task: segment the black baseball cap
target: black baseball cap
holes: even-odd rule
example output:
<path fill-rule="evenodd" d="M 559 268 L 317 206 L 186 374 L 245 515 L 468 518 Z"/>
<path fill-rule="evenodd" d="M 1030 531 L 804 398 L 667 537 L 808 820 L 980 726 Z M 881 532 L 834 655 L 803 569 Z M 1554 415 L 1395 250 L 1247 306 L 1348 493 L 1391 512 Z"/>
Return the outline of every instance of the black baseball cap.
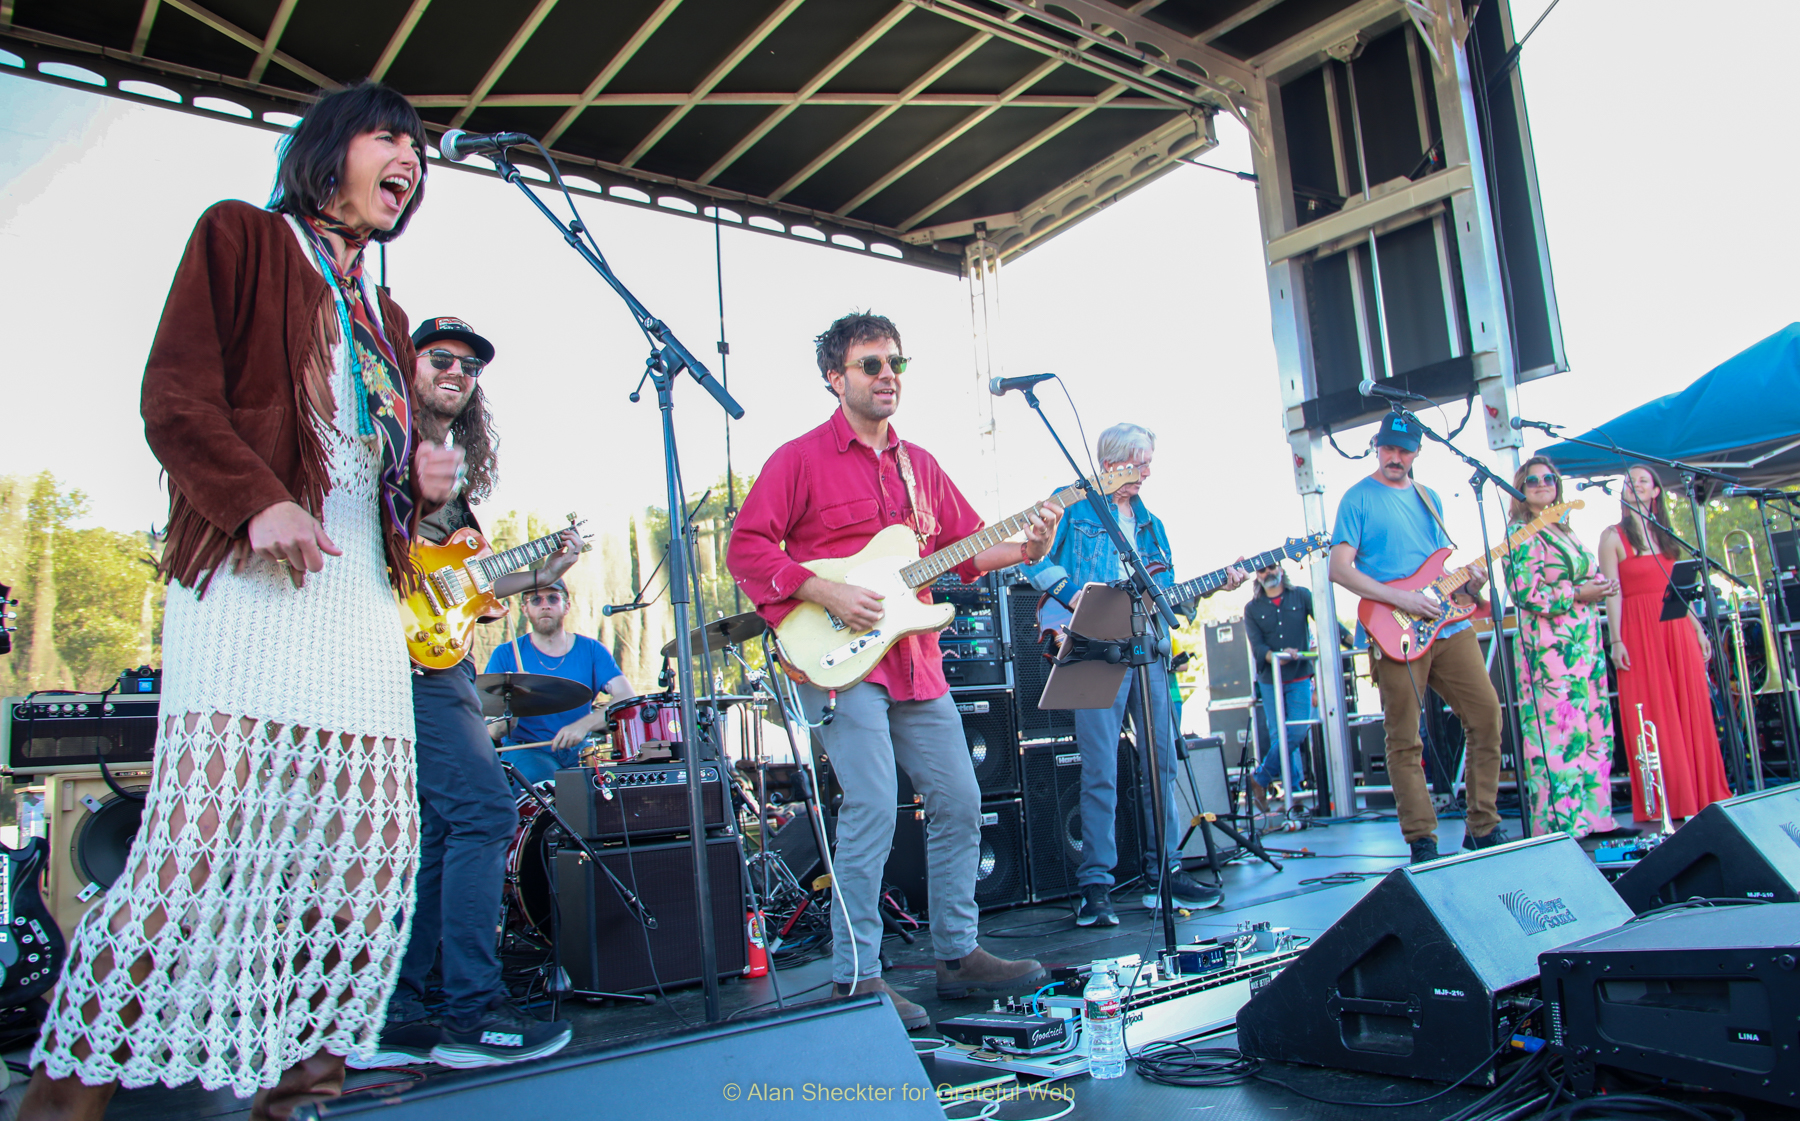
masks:
<path fill-rule="evenodd" d="M 496 350 L 490 342 L 478 334 L 464 321 L 455 317 L 435 317 L 423 321 L 413 333 L 412 340 L 416 350 L 422 350 L 427 344 L 446 339 L 460 340 L 470 346 L 483 363 L 492 362 Z"/>
<path fill-rule="evenodd" d="M 1404 451 L 1417 452 L 1420 447 L 1420 437 L 1415 423 L 1407 418 L 1391 412 L 1384 418 L 1375 441 L 1377 446 L 1395 447 Z"/>

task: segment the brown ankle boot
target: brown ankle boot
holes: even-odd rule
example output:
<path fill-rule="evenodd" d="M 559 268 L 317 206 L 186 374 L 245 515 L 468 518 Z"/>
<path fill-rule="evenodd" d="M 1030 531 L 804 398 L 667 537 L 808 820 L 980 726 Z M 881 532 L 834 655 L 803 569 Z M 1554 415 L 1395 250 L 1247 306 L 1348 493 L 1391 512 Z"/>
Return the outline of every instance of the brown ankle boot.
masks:
<path fill-rule="evenodd" d="M 936 962 L 937 994 L 941 999 L 959 999 L 976 992 L 994 992 L 1012 990 L 1040 984 L 1046 972 L 1038 961 L 1032 959 L 1010 960 L 1000 959 L 978 947 L 963 958 L 949 961 L 941 960 Z"/>
<path fill-rule="evenodd" d="M 887 992 L 905 1029 L 909 1031 L 930 1026 L 930 1016 L 921 1006 L 907 999 L 894 990 L 879 977 L 863 979 L 853 987 L 842 983 L 835 983 L 833 989 L 834 994 L 841 997 L 879 992 Z"/>
<path fill-rule="evenodd" d="M 259 1091 L 253 1101 L 250 1113 L 251 1121 L 286 1121 L 302 1105 L 330 1099 L 341 1096 L 345 1077 L 345 1061 L 343 1057 L 322 1050 L 287 1069 L 276 1086 Z"/>
<path fill-rule="evenodd" d="M 116 1082 L 93 1086 L 86 1085 L 74 1076 L 58 1079 L 49 1078 L 40 1067 L 33 1074 L 17 1113 L 18 1121 L 99 1121 L 104 1115 L 109 1101 L 118 1088 Z"/>

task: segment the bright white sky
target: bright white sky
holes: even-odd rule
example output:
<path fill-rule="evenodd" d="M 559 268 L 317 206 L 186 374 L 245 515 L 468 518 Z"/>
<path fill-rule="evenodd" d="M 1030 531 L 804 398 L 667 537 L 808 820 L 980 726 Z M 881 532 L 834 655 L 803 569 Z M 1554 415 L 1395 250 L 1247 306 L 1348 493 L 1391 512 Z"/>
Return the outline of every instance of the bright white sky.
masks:
<path fill-rule="evenodd" d="M 1570 372 L 1524 387 L 1522 413 L 1583 429 L 1690 380 L 1800 316 L 1800 237 L 1781 200 L 1800 176 L 1792 135 L 1800 104 L 1789 56 L 1800 16 L 1789 0 L 1739 3 L 1729 20 L 1696 18 L 1693 4 L 1640 0 L 1630 5 L 1567 0 L 1528 43 L 1522 62 Z M 196 216 L 221 197 L 266 202 L 273 166 L 273 133 L 28 81 L 0 72 L 0 331 L 9 373 L 0 473 L 51 471 L 90 495 L 95 522 L 124 530 L 160 523 L 166 508 L 136 410 L 141 369 L 175 263 Z M 1252 186 L 1214 172 L 1186 167 L 1035 250 L 1003 273 L 1004 373 L 1061 372 L 1092 436 L 1120 419 L 1149 425 L 1162 439 L 1146 498 L 1169 524 L 1183 578 L 1303 531 L 1282 429 Z M 412 229 L 389 249 L 389 282 L 412 318 L 458 314 L 494 341 L 500 354 L 485 382 L 503 435 L 502 482 L 489 510 L 581 511 L 596 526 L 622 529 L 628 509 L 664 501 L 655 399 L 628 403 L 646 351 L 620 303 L 509 185 L 438 168 Z M 955 278 L 727 228 L 722 241 L 731 386 L 748 411 L 732 435 L 736 468 L 753 473 L 778 443 L 821 421 L 831 406 L 812 361 L 810 337 L 843 312 L 870 307 L 896 319 L 916 360 L 896 426 L 938 454 L 973 496 L 985 490 L 976 468 L 976 387 L 966 291 Z M 697 353 L 710 356 L 717 331 L 712 228 L 695 221 L 584 199 L 584 212 L 618 273 Z M 999 518 L 1069 477 L 1017 395 L 999 401 L 1000 504 L 984 513 Z M 677 430 L 691 493 L 724 470 L 724 415 L 691 381 L 678 388 Z M 1459 541 L 1478 542 L 1464 468 L 1428 449 L 1418 473 L 1445 496 Z M 1212 164 L 1249 168 L 1242 130 L 1222 118 Z M 1366 470 L 1327 456 L 1328 505 Z M 1612 499 L 1599 498 L 1577 522 L 1590 543 L 1617 512 Z M 1067 438 L 1077 438 L 1060 392 L 1044 397 Z M 1520 0 L 1514 22 L 1522 33 L 1544 4 Z M 1486 455 L 1476 422 L 1462 442 Z"/>

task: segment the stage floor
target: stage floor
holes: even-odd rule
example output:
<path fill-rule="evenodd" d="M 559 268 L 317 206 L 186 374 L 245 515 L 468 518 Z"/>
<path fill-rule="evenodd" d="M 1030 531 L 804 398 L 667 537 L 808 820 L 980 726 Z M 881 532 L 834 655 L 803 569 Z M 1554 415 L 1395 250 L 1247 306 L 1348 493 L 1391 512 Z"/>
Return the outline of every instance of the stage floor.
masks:
<path fill-rule="evenodd" d="M 1283 867 L 1282 871 L 1250 858 L 1225 868 L 1225 897 L 1221 908 L 1195 913 L 1176 925 L 1180 941 L 1232 931 L 1242 921 L 1265 920 L 1313 937 L 1323 932 L 1387 872 L 1405 862 L 1406 847 L 1392 819 L 1264 835 L 1264 842 Z M 1083 1075 L 1065 1083 L 1074 1102 L 1069 1118 L 1149 1119 L 1203 1110 L 1209 1121 L 1276 1117 L 1344 1121 L 1369 1116 L 1368 1110 L 1318 1104 L 1261 1082 L 1221 1089 L 1164 1086 L 1129 1073 L 1121 1079 L 1098 1083 Z M 1074 964 L 1132 953 L 1154 954 L 1161 940 L 1160 928 L 1132 890 L 1114 896 L 1122 925 L 1104 930 L 1075 928 L 1067 901 L 989 913 L 981 922 L 983 946 L 1003 957 L 1035 956 L 1047 964 Z M 704 1020 L 703 993 L 695 987 L 674 991 L 655 1006 L 566 1004 L 563 1013 L 575 1026 L 568 1054 L 590 1051 Z M 150 1087 L 119 1092 L 107 1116 L 118 1121 L 247 1118 L 249 1105 L 225 1091 Z M 1397 1102 L 1426 1097 L 1442 1086 L 1364 1074 L 1271 1064 L 1267 1072 L 1318 1096 L 1350 1101 Z M 926 1007 L 935 1019 L 986 1008 L 984 1000 L 937 1001 L 928 937 L 910 947 L 890 937 L 888 984 Z M 722 985 L 722 1010 L 726 1015 L 774 1005 L 775 979 L 735 979 Z M 829 975 L 828 960 L 781 972 L 779 990 L 792 1004 L 820 998 Z M 1481 1095 L 1476 1089 L 1456 1089 L 1426 1105 L 1381 1110 L 1391 1121 L 1422 1121 L 1442 1117 Z M 994 1116 L 1003 1120 L 1049 1117 L 1068 1101 L 1024 1098 L 1003 1104 Z M 347 1090 L 410 1081 L 403 1073 L 352 1071 Z M 426 1065 L 413 1070 L 434 1083 L 479 1078 L 481 1071 L 452 1072 Z M 1462 838 L 1461 820 L 1446 820 L 1439 832 L 1442 851 L 1455 852 Z M 12 1117 L 23 1088 L 17 1074 L 13 1085 L 0 1098 L 0 1119 Z M 1229 1030 L 1204 1042 L 1210 1048 L 1236 1045 Z M 975 1106 L 954 1109 L 952 1117 L 974 1116 Z M 5 1056 L 16 1063 L 27 1058 L 23 1051 Z M 912 1033 L 915 1039 L 932 1038 L 931 1030 Z M 597 1088 L 596 1105 L 605 1102 L 604 1088 Z M 1516 837 L 1516 818 L 1505 826 Z"/>

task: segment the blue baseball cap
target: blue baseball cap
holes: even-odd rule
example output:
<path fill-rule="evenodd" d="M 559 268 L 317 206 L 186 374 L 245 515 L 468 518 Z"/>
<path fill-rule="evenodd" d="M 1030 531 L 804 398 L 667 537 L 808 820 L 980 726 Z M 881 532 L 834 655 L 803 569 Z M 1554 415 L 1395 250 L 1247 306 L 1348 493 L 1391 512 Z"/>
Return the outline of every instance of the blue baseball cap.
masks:
<path fill-rule="evenodd" d="M 1375 442 L 1377 446 L 1388 446 L 1411 452 L 1417 452 L 1421 443 L 1416 424 L 1409 419 L 1391 411 L 1384 419 L 1377 434 Z"/>

